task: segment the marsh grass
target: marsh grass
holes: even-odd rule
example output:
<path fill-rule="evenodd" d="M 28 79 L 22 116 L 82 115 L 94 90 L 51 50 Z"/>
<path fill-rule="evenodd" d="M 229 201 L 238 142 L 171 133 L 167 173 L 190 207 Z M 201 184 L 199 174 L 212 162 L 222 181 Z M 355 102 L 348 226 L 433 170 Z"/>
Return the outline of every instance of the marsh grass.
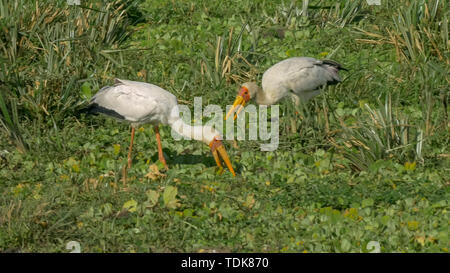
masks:
<path fill-rule="evenodd" d="M 30 127 L 35 126 L 34 131 L 50 126 L 56 128 L 69 113 L 73 113 L 80 99 L 79 92 L 81 82 L 92 81 L 91 77 L 98 67 L 105 66 L 100 77 L 105 78 L 106 73 L 116 66 L 122 67 L 121 61 L 115 58 L 121 54 L 120 46 L 130 34 L 129 23 L 125 17 L 127 10 L 124 3 L 117 1 L 102 3 L 92 3 L 85 7 L 79 6 L 67 6 L 64 2 L 54 5 L 47 1 L 38 1 L 32 3 L 28 1 L 16 0 L 14 1 L 0 1 L 0 10 L 1 26 L 5 31 L 0 40 L 0 47 L 3 51 L 2 58 L 2 68 L 0 75 L 2 80 L 1 91 L 2 129 L 11 136 L 22 150 L 29 145 L 23 140 L 30 137 L 34 134 Z M 115 49 L 112 53 L 109 49 Z M 97 80 L 93 83 L 98 85 Z"/>

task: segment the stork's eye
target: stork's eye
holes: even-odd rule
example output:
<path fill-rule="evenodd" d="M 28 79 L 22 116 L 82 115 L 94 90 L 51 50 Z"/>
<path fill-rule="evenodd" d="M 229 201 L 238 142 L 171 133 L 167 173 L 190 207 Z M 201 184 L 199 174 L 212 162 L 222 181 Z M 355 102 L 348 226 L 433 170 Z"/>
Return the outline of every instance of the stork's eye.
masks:
<path fill-rule="evenodd" d="M 248 89 L 249 88 L 247 88 L 244 86 L 243 86 L 240 88 L 239 95 L 244 97 L 247 98 L 245 97 L 250 97 L 250 93 Z"/>

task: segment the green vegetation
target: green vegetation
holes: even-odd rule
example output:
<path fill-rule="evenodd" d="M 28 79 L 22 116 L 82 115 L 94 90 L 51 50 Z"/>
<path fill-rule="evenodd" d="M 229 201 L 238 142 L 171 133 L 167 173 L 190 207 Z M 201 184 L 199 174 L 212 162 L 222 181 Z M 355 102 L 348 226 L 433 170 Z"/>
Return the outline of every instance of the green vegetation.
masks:
<path fill-rule="evenodd" d="M 208 0 L 82 1 L 83 6 L 68 6 L 65 1 L 0 0 L 0 252 L 68 252 L 65 247 L 69 241 L 78 241 L 83 252 L 366 252 L 368 241 L 378 241 L 382 252 L 448 252 L 450 164 L 448 106 L 449 74 L 448 3 L 438 0 L 382 1 L 382 6 L 370 6 L 364 1 L 311 0 L 307 9 L 301 1 Z M 136 133 L 133 167 L 129 170 L 127 187 L 122 184 L 122 168 L 125 164 L 129 142 L 129 126 L 104 117 L 79 116 L 77 112 L 98 89 L 118 78 L 151 82 L 168 90 L 192 108 L 194 96 L 202 96 L 204 104 L 231 105 L 240 82 L 260 79 L 263 72 L 278 61 L 294 55 L 337 60 L 351 71 L 342 73 L 344 81 L 297 109 L 288 99 L 281 104 L 280 147 L 274 152 L 259 152 L 259 143 L 253 141 L 225 142 L 237 175 L 235 179 L 227 172 L 219 176 L 207 145 L 191 141 L 173 141 L 168 127 L 161 127 L 162 144 L 170 169 L 166 172 L 158 160 L 155 137 L 151 126 L 143 126 Z"/>

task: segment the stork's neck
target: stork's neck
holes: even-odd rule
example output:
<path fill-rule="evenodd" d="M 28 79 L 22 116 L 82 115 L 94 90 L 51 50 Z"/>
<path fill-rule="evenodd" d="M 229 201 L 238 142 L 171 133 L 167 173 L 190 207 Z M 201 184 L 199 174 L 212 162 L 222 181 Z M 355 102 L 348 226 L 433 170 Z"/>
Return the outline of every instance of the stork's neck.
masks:
<path fill-rule="evenodd" d="M 271 100 L 263 90 L 263 89 L 258 86 L 257 85 L 255 99 L 257 104 L 260 105 L 269 105 L 273 104 L 272 100 Z"/>
<path fill-rule="evenodd" d="M 210 139 L 206 139 L 206 137 L 203 133 L 203 126 L 194 126 L 187 124 L 180 118 L 170 123 L 171 128 L 180 135 L 187 138 L 192 139 L 199 141 L 201 141 L 207 144 L 209 144 L 211 140 Z"/>

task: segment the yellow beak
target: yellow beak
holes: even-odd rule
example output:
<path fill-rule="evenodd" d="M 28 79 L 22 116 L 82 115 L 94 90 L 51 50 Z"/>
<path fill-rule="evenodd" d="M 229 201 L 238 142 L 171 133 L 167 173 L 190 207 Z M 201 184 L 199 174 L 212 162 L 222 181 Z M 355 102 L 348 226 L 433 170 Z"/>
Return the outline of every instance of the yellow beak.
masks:
<path fill-rule="evenodd" d="M 221 140 L 217 140 L 215 137 L 214 140 L 209 144 L 212 153 L 217 165 L 221 170 L 221 172 L 223 171 L 223 167 L 221 163 L 220 158 L 221 157 L 232 174 L 236 177 L 235 172 L 231 164 L 231 162 L 223 145 Z"/>
<path fill-rule="evenodd" d="M 238 108 L 234 117 L 234 121 L 236 119 L 238 114 L 244 109 L 246 102 L 244 98 L 240 95 L 238 95 L 235 100 L 232 107 L 231 108 L 227 114 L 225 118 L 225 120 L 234 112 L 236 108 Z"/>

